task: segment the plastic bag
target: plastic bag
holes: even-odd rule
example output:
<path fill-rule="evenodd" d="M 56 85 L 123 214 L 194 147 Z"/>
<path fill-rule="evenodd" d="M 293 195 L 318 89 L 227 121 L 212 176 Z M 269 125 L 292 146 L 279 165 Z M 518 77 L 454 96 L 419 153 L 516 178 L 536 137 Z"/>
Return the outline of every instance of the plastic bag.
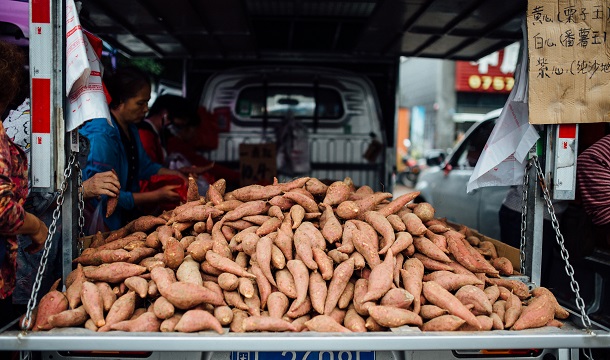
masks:
<path fill-rule="evenodd" d="M 91 213 L 91 206 L 85 206 L 85 216 L 86 224 L 88 224 L 85 229 L 87 235 L 91 235 L 95 234 L 99 231 L 103 233 L 108 232 L 109 230 L 104 221 L 105 212 L 104 210 L 103 201 L 99 200 L 101 201 L 97 201 L 97 204 L 94 210 Z M 86 210 L 89 209 L 89 211 Z"/>

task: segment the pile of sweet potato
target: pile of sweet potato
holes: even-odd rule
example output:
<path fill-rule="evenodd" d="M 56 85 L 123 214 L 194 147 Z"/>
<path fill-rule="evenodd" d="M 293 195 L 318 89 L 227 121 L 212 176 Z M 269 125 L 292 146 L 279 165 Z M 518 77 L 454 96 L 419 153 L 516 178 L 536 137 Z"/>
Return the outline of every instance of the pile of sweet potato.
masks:
<path fill-rule="evenodd" d="M 375 192 L 367 185 L 356 189 L 349 178 L 326 185 L 317 179 L 305 177 L 268 186 L 250 185 L 225 194 L 225 182 L 221 180 L 211 185 L 205 197 L 200 197 L 194 179 L 189 182 L 188 202 L 158 217 L 144 216 L 107 235 L 95 234 L 90 245 L 75 261 L 77 267 L 65 281 L 66 291 L 51 290 L 40 302 L 35 322 L 29 326 L 36 330 L 81 326 L 100 332 L 113 330 L 134 331 L 192 332 L 212 330 L 222 334 L 226 326 L 233 332 L 264 331 L 296 331 L 349 332 L 382 331 L 406 325 L 425 331 L 519 329 L 562 325 L 557 319 L 565 319 L 568 315 L 549 290 L 540 287 L 530 292 L 525 283 L 501 276 L 514 274 L 510 260 L 498 256 L 492 242 L 482 240 L 465 226 L 454 227 L 435 217 L 434 210 L 429 203 L 411 203 L 418 193 L 412 192 L 393 199 L 391 193 Z"/>

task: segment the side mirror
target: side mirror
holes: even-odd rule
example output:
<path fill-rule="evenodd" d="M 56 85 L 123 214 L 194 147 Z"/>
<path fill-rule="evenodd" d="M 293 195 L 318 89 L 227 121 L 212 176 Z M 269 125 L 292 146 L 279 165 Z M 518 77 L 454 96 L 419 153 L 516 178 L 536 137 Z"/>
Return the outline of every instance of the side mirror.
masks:
<path fill-rule="evenodd" d="M 452 170 L 452 166 L 451 164 L 447 164 L 443 169 L 444 175 L 446 176 L 450 175 L 449 174 Z"/>

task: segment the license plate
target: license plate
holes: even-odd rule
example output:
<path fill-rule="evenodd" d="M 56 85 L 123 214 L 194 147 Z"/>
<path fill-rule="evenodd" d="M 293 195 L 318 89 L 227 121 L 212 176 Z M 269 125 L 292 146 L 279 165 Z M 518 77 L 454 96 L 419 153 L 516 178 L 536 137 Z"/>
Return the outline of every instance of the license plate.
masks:
<path fill-rule="evenodd" d="M 283 352 L 231 352 L 231 360 L 375 360 L 375 351 L 324 351 L 320 352 L 314 351 L 285 351 Z"/>

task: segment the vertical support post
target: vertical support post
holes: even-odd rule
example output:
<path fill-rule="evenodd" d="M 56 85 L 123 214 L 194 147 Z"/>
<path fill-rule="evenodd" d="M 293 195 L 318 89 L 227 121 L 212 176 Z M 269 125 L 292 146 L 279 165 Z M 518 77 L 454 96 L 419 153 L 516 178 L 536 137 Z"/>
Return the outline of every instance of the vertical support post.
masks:
<path fill-rule="evenodd" d="M 56 88 L 62 84 L 57 84 L 57 71 L 61 72 L 63 61 L 58 65 L 58 60 L 63 58 L 59 44 L 64 43 L 58 38 L 57 25 L 63 29 L 63 25 L 57 23 L 56 10 L 56 3 L 49 0 L 31 0 L 30 5 L 30 54 L 31 104 L 31 130 L 32 136 L 31 147 L 31 175 L 32 187 L 33 191 L 48 192 L 54 191 L 55 170 L 54 151 L 56 141 L 55 134 L 52 130 L 55 126 L 56 106 L 61 97 L 57 98 Z"/>
<path fill-rule="evenodd" d="M 188 77 L 187 75 L 188 59 L 184 59 L 183 61 L 182 82 L 182 96 L 185 97 L 187 96 L 187 81 Z"/>
<path fill-rule="evenodd" d="M 541 190 L 538 183 L 535 165 L 529 168 L 528 198 L 526 206 L 528 210 L 526 218 L 527 225 L 526 232 L 526 239 L 527 243 L 525 248 L 526 262 L 525 266 L 526 268 L 525 275 L 529 276 L 531 282 L 540 286 L 541 274 L 542 255 L 543 233 L 543 223 L 544 201 L 541 196 Z M 540 151 L 538 151 L 539 159 L 541 156 Z M 540 149 L 540 143 L 537 148 Z"/>

